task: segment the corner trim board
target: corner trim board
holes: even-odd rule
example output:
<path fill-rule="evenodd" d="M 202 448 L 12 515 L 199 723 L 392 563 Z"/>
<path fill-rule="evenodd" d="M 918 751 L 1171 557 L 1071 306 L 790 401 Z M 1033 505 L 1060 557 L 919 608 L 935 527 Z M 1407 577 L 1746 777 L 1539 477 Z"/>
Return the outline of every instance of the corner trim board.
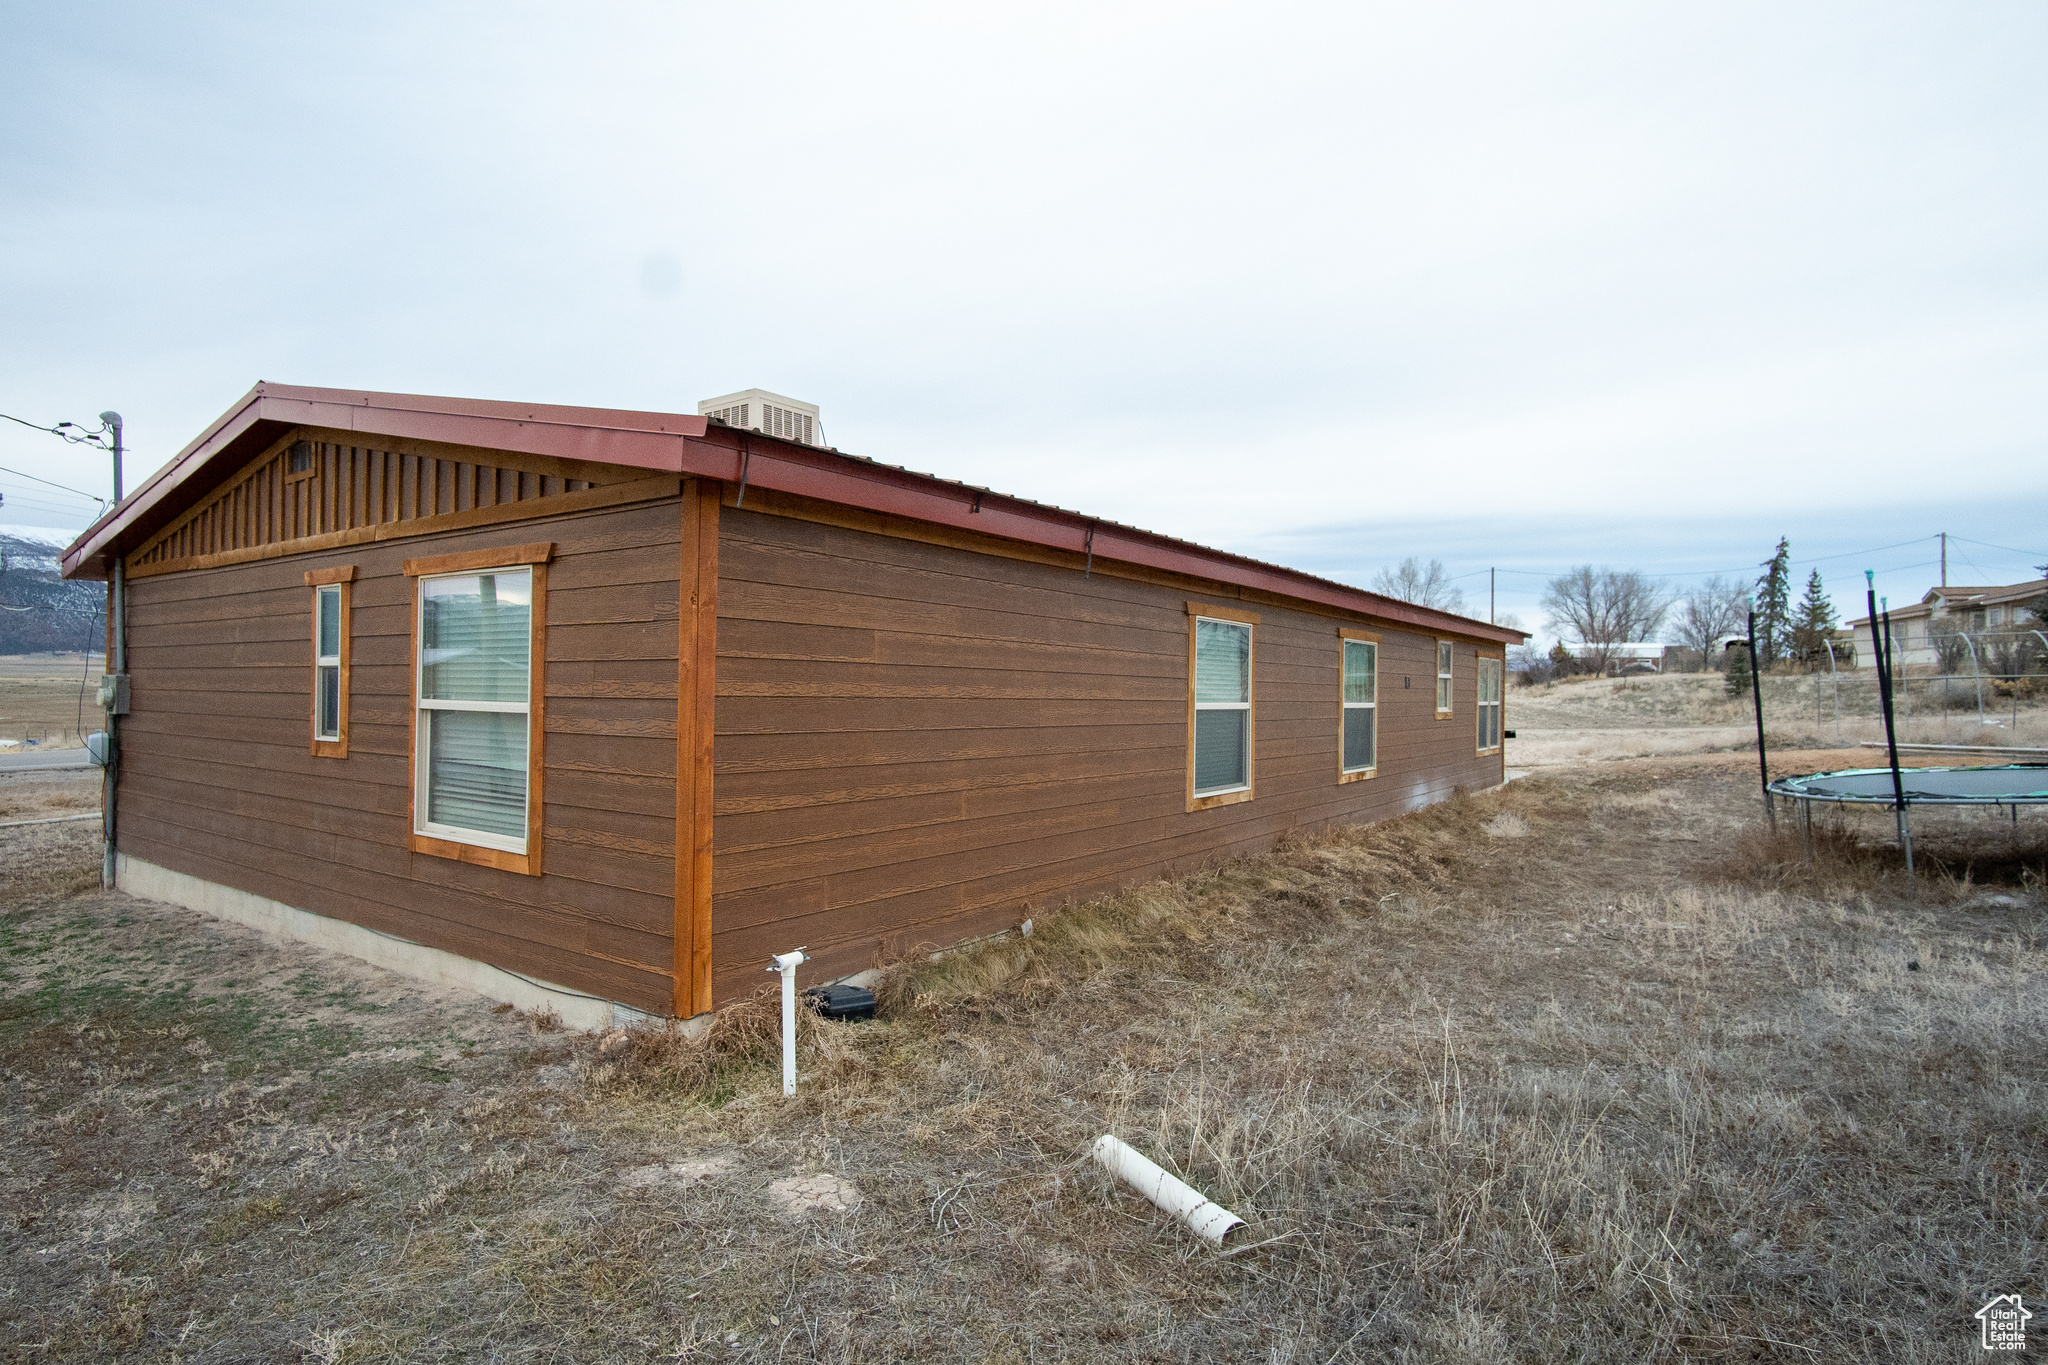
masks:
<path fill-rule="evenodd" d="M 674 897 L 674 1014 L 688 1019 L 711 1010 L 713 854 L 713 756 L 715 732 L 717 591 L 722 486 L 715 480 L 693 480 L 681 504 L 680 546 Z"/>

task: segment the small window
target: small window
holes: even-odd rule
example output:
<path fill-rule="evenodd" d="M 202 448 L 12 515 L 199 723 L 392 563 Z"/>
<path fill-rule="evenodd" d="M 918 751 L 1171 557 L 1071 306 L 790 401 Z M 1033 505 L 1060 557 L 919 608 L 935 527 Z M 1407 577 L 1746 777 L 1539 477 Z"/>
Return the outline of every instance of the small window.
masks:
<path fill-rule="evenodd" d="M 312 591 L 312 656 L 311 753 L 316 756 L 347 757 L 350 668 L 350 592 L 355 571 L 353 565 L 337 569 L 309 571 L 303 577 Z"/>
<path fill-rule="evenodd" d="M 1439 718 L 1449 716 L 1453 709 L 1453 642 L 1446 640 L 1437 640 L 1436 697 L 1436 713 Z"/>
<path fill-rule="evenodd" d="M 520 854 L 527 852 L 530 819 L 529 786 L 534 574 L 530 566 L 421 578 L 418 587 L 418 707 L 415 736 L 415 831 L 421 835 Z"/>
<path fill-rule="evenodd" d="M 296 442 L 290 447 L 287 458 L 287 477 L 291 479 L 310 477 L 314 471 L 313 448 L 311 441 L 301 440 Z"/>
<path fill-rule="evenodd" d="M 1373 640 L 1345 638 L 1342 642 L 1342 715 L 1340 741 L 1341 756 L 1340 778 L 1345 780 L 1373 775 L 1376 768 L 1376 717 L 1377 643 Z"/>
<path fill-rule="evenodd" d="M 341 585 L 335 584 L 316 587 L 317 611 L 315 738 L 324 742 L 340 739 L 340 685 Z"/>
<path fill-rule="evenodd" d="M 1501 748 L 1502 701 L 1504 662 L 1500 659 L 1482 656 L 1478 659 L 1476 669 L 1478 726 L 1477 751 L 1481 754 L 1496 752 Z"/>

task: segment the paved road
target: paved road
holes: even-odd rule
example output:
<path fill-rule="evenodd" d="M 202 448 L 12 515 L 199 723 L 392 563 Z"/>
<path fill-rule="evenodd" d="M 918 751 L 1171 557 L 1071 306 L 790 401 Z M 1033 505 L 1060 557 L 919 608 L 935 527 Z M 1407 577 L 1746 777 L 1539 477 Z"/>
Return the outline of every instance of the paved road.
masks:
<path fill-rule="evenodd" d="M 14 751 L 0 751 L 0 773 L 26 771 L 45 771 L 91 768 L 86 749 L 81 747 L 64 749 L 33 749 Z"/>

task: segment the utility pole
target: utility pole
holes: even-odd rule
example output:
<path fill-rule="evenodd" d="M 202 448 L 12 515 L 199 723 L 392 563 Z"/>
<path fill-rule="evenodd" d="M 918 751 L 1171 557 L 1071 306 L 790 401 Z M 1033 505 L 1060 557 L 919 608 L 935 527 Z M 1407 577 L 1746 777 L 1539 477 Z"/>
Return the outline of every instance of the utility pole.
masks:
<path fill-rule="evenodd" d="M 1939 533 L 1940 541 L 1940 585 L 1945 588 L 1947 584 L 1946 551 L 1948 537 L 1946 531 Z"/>
<path fill-rule="evenodd" d="M 122 556 L 116 553 L 111 570 L 109 612 L 110 643 L 100 695 L 106 711 L 106 750 L 103 773 L 103 886 L 112 890 L 116 880 L 116 792 L 119 762 L 119 720 L 127 709 L 127 687 L 125 649 L 125 568 Z M 114 505 L 118 506 L 123 496 L 123 419 L 117 411 L 102 412 L 101 421 L 111 430 L 112 476 Z"/>
<path fill-rule="evenodd" d="M 1497 624 L 1495 583 L 1496 577 L 1496 569 L 1489 567 L 1489 624 Z"/>

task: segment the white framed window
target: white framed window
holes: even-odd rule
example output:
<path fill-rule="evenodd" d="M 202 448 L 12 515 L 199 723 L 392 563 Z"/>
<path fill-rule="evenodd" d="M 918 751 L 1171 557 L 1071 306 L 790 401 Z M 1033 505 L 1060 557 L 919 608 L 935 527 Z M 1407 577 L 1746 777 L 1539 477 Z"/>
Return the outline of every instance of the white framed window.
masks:
<path fill-rule="evenodd" d="M 339 741 L 341 734 L 341 638 L 342 588 L 339 583 L 315 587 L 316 608 L 315 713 L 314 738 L 318 741 Z"/>
<path fill-rule="evenodd" d="M 1436 643 L 1436 713 L 1439 718 L 1450 716 L 1453 709 L 1453 666 L 1454 650 L 1453 641 L 1439 639 Z"/>
<path fill-rule="evenodd" d="M 1378 644 L 1376 639 L 1347 633 L 1341 641 L 1342 659 L 1340 751 L 1340 779 L 1368 776 L 1375 772 L 1377 763 L 1376 722 Z"/>
<path fill-rule="evenodd" d="M 536 568 L 524 566 L 419 576 L 416 592 L 417 709 L 414 734 L 414 833 L 514 854 L 528 853 L 533 814 L 530 776 L 533 745 Z"/>
<path fill-rule="evenodd" d="M 1481 655 L 1476 663 L 1477 721 L 1477 752 L 1483 754 L 1499 751 L 1502 743 L 1502 699 L 1504 679 L 1504 660 Z"/>
<path fill-rule="evenodd" d="M 311 661 L 310 752 L 318 757 L 346 758 L 348 753 L 351 631 L 350 598 L 355 571 L 354 565 L 306 571 L 303 579 L 311 590 Z"/>
<path fill-rule="evenodd" d="M 1255 758 L 1254 705 L 1255 701 L 1254 632 L 1257 617 L 1251 613 L 1189 602 L 1189 810 L 1251 799 Z"/>

